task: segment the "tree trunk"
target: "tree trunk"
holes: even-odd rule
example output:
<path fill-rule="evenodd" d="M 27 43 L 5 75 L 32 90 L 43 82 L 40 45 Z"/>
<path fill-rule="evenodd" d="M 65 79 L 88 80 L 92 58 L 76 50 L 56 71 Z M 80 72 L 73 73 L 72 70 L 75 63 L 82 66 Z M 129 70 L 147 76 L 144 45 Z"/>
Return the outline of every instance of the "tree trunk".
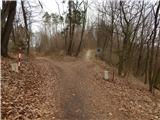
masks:
<path fill-rule="evenodd" d="M 71 45 L 71 43 L 72 39 L 71 41 L 72 37 L 71 38 L 72 34 L 72 16 L 71 5 L 71 1 L 69 1 L 69 10 L 68 8 L 69 14 L 69 42 L 67 50 L 67 55 L 70 55 L 70 51 L 72 43 Z"/>
<path fill-rule="evenodd" d="M 146 55 L 145 68 L 145 79 L 144 84 L 147 84 L 148 80 L 148 71 L 147 73 L 148 67 L 148 62 L 150 54 L 149 53 L 150 49 L 149 48 L 150 44 L 148 43 L 151 41 L 148 41 L 147 44 L 147 51 Z"/>
<path fill-rule="evenodd" d="M 141 39 L 139 51 L 138 60 L 137 65 L 136 76 L 138 74 L 139 76 L 139 71 L 141 70 L 139 70 L 141 67 L 142 53 L 143 48 L 144 44 L 144 29 L 145 25 L 145 21 L 144 19 L 142 26 L 142 28 L 140 38 L 141 36 L 140 40 Z"/>
<path fill-rule="evenodd" d="M 5 11 L 4 13 L 2 12 L 2 18 L 6 18 L 5 19 L 7 18 L 6 23 L 5 20 L 2 22 L 5 22 L 1 24 L 4 24 L 4 29 L 2 26 L 2 33 L 1 48 L 1 55 L 5 57 L 9 56 L 8 55 L 8 45 L 11 32 L 12 32 L 13 26 L 14 17 L 16 13 L 16 6 L 17 2 L 15 1 L 8 1 L 4 4 L 8 4 L 9 5 L 4 6 L 2 11 L 5 9 L 8 9 L 5 7 L 9 7 L 8 13 L 7 16 Z"/>
<path fill-rule="evenodd" d="M 26 13 L 24 5 L 24 1 L 21 0 L 21 4 L 22 8 L 24 21 L 26 30 L 26 34 L 27 42 L 27 56 L 29 56 L 30 42 L 30 37 L 28 32 L 28 28 L 27 19 Z"/>
<path fill-rule="evenodd" d="M 83 41 L 83 37 L 85 29 L 86 22 L 86 18 L 87 8 L 84 13 L 83 20 L 83 24 L 82 28 L 81 37 L 80 43 L 77 50 L 76 56 L 78 56 L 80 52 L 81 46 Z"/>
<path fill-rule="evenodd" d="M 152 92 L 153 92 L 153 65 L 154 51 L 155 40 L 157 33 L 157 29 L 159 22 L 158 21 L 158 17 L 160 6 L 160 1 L 159 1 L 156 11 L 154 25 L 153 38 L 152 37 L 151 49 L 150 56 L 151 54 L 149 61 L 149 67 L 148 71 L 149 77 L 149 91 Z"/>

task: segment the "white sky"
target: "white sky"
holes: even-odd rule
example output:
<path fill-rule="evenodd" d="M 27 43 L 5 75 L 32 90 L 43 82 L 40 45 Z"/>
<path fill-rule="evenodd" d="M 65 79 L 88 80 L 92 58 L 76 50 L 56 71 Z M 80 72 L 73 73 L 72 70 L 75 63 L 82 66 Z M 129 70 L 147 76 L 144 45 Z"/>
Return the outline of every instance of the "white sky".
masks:
<path fill-rule="evenodd" d="M 60 14 L 62 15 L 64 11 L 67 11 L 68 7 L 67 9 L 68 4 L 68 0 L 65 0 L 63 1 L 65 1 L 65 4 L 62 4 L 62 2 L 63 0 L 44 0 L 39 0 L 42 4 L 43 6 L 43 10 L 41 11 L 45 12 L 47 11 L 49 13 L 55 13 L 59 14 L 58 6 L 57 3 L 59 4 Z M 88 0 L 89 6 L 87 15 L 89 20 L 93 22 L 94 22 L 95 18 L 97 15 L 97 9 L 96 11 L 97 7 L 96 4 L 101 3 L 103 3 L 101 2 L 106 0 Z M 33 19 L 37 19 L 37 22 L 33 23 L 33 27 L 32 25 L 33 31 L 39 31 L 40 27 L 42 27 L 42 23 L 40 21 L 42 17 L 43 14 L 39 14 Z M 38 0 L 28 0 L 29 1 L 38 3 Z M 2 0 L 0 0 L 0 8 L 2 4 Z M 79 0 L 77 1 L 81 1 L 83 0 Z M 155 1 L 157 0 L 153 0 L 151 1 Z M 19 1 L 21 0 L 16 0 Z M 148 1 L 150 0 L 145 0 Z"/>
<path fill-rule="evenodd" d="M 65 2 L 65 4 L 62 4 L 63 0 L 39 0 L 42 4 L 43 8 L 43 10 L 38 10 L 36 11 L 41 11 L 51 13 L 55 13 L 59 14 L 58 6 L 57 3 L 59 4 L 60 14 L 62 15 L 64 11 L 67 11 L 68 7 L 67 9 L 68 4 L 68 0 L 64 0 Z M 90 19 L 94 19 L 93 15 L 94 16 L 96 16 L 96 12 L 95 5 L 97 2 L 105 1 L 103 0 L 88 0 L 89 6 L 87 15 Z M 42 23 L 40 21 L 41 17 L 42 19 L 43 14 L 39 14 L 33 19 L 35 19 L 38 21 L 32 24 L 32 28 L 34 32 L 37 31 L 39 31 L 40 27 L 42 27 Z M 38 0 L 27 0 L 28 1 L 32 4 L 32 2 L 38 3 Z M 2 1 L 4 0 L 0 0 L 0 6 L 2 9 Z M 17 0 L 19 4 L 18 4 L 17 8 L 19 6 L 20 2 L 20 0 Z M 77 0 L 81 2 L 83 0 Z M 12 0 L 7 0 L 10 1 L 14 1 Z"/>
<path fill-rule="evenodd" d="M 38 0 L 42 3 L 43 7 L 43 12 L 47 12 L 46 11 L 49 13 L 55 13 L 59 14 L 59 10 L 60 9 L 60 13 L 62 16 L 64 12 L 67 11 L 68 7 L 67 9 L 68 4 L 68 0 L 65 0 L 65 4 L 62 4 L 63 0 Z M 88 12 L 87 14 L 89 15 L 87 15 L 91 20 L 95 18 L 92 16 L 96 16 L 96 11 L 95 4 L 98 2 L 104 1 L 102 0 L 88 0 L 89 5 L 90 7 L 88 8 Z M 33 27 L 34 31 L 38 31 L 39 27 L 38 28 L 37 24 L 36 22 L 34 26 L 33 24 Z M 59 8 L 58 10 L 58 6 L 57 3 L 59 4 Z M 81 1 L 83 0 L 79 0 L 77 1 Z"/>
<path fill-rule="evenodd" d="M 61 12 L 63 11 L 63 7 L 62 2 L 63 0 L 46 0 L 40 0 L 44 6 L 44 10 L 48 11 L 49 12 L 57 12 L 58 14 L 58 7 L 56 3 L 56 1 L 59 5 Z M 92 4 L 92 7 L 95 2 L 105 1 L 103 0 L 88 0 L 89 4 L 93 3 Z M 68 0 L 65 0 L 64 1 L 65 1 L 64 9 L 66 10 L 67 8 Z M 77 1 L 81 1 L 83 0 L 79 0 Z"/>
<path fill-rule="evenodd" d="M 47 11 L 49 13 L 55 13 L 59 14 L 58 6 L 57 3 L 59 4 L 60 14 L 62 15 L 64 11 L 67 11 L 68 1 L 70 0 L 38 0 L 42 3 L 43 7 L 43 11 L 45 12 Z M 107 1 L 105 0 L 88 0 L 89 6 L 87 16 L 88 17 L 87 20 L 88 18 L 91 22 L 95 22 L 94 21 L 97 15 L 97 6 L 95 5 L 99 5 L 97 4 L 104 2 L 102 1 Z M 144 0 L 147 1 L 154 2 L 159 0 Z M 34 26 L 34 30 L 38 31 L 39 28 L 35 27 Z M 62 4 L 63 1 L 65 1 L 65 4 Z M 81 2 L 83 0 L 77 0 L 79 1 Z M 37 0 L 36 0 L 34 1 L 39 1 Z M 73 0 L 75 1 L 77 1 L 75 0 Z"/>

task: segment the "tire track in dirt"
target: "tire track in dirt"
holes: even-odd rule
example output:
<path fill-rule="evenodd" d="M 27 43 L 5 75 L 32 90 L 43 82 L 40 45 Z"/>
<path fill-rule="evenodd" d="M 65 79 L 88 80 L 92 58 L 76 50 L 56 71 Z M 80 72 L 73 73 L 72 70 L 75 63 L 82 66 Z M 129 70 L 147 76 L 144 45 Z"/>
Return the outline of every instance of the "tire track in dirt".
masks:
<path fill-rule="evenodd" d="M 58 64 L 57 62 L 55 65 L 56 69 L 59 74 L 59 78 L 60 77 L 58 86 L 59 90 L 60 98 L 59 105 L 60 103 L 60 111 L 58 117 L 62 119 L 73 120 L 88 120 L 88 116 L 86 112 L 87 112 L 85 106 L 85 100 L 86 102 L 85 93 L 86 95 L 85 91 L 81 85 L 81 81 L 85 79 L 80 71 L 78 71 L 78 67 L 79 66 L 75 65 L 75 62 L 71 63 L 73 62 L 67 63 L 69 62 L 65 62 Z"/>

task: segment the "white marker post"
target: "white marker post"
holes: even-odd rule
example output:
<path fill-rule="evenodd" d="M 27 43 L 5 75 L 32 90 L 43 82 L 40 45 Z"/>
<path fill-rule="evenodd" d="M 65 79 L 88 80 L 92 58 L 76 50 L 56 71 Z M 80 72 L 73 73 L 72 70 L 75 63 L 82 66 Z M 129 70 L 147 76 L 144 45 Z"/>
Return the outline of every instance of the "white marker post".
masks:
<path fill-rule="evenodd" d="M 105 70 L 104 73 L 104 78 L 105 80 L 109 80 L 109 71 Z"/>
<path fill-rule="evenodd" d="M 19 73 L 18 72 L 18 64 L 16 63 L 12 63 L 11 66 L 12 71 Z"/>

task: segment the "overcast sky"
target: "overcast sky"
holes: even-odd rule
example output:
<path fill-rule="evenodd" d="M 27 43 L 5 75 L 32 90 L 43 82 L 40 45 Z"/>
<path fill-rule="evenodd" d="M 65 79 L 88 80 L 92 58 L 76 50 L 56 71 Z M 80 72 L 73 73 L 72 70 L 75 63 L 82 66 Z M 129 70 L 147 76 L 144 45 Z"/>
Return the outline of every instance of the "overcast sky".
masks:
<path fill-rule="evenodd" d="M 39 31 L 40 27 L 44 27 L 42 26 L 42 22 L 40 22 L 42 19 L 42 15 L 43 17 L 44 12 L 53 13 L 55 13 L 63 15 L 63 12 L 67 11 L 68 7 L 67 9 L 68 4 L 68 0 L 39 0 L 42 3 L 43 9 L 39 10 L 36 11 L 41 11 L 41 14 L 37 14 L 37 15 L 34 19 L 38 20 L 36 21 L 38 22 L 33 23 L 32 27 L 33 29 L 33 31 Z M 90 21 L 94 21 L 96 16 L 97 16 L 97 6 L 95 6 L 99 3 L 103 3 L 101 2 L 106 0 L 88 0 L 89 6 L 87 16 Z M 28 0 L 30 2 L 38 3 L 38 0 Z M 65 1 L 65 4 L 62 4 L 63 1 Z M 1 5 L 2 0 L 1 0 L 0 5 L 1 7 L 2 3 Z M 151 0 L 152 1 L 157 1 L 155 0 Z M 81 1 L 83 0 L 79 0 L 77 1 Z M 150 1 L 150 0 L 146 0 L 146 1 Z M 58 10 L 58 6 L 59 4 L 59 8 Z M 16 0 L 19 1 L 20 3 L 20 0 Z"/>
<path fill-rule="evenodd" d="M 59 5 L 60 11 L 63 12 L 63 8 L 65 11 L 67 8 L 68 0 L 40 0 L 42 3 L 44 7 L 44 11 L 45 10 L 49 12 L 57 12 L 58 14 L 58 7 L 57 2 Z M 94 3 L 104 1 L 102 0 L 88 0 L 88 1 L 92 8 L 94 5 Z M 65 1 L 65 3 L 63 6 L 62 2 Z M 81 2 L 83 0 L 77 0 Z"/>
<path fill-rule="evenodd" d="M 55 13 L 63 15 L 64 12 L 67 11 L 68 7 L 67 9 L 68 4 L 68 0 L 65 0 L 65 4 L 61 3 L 64 1 L 62 0 L 38 0 L 42 3 L 43 7 L 43 10 L 41 11 L 51 13 Z M 95 4 L 98 2 L 104 1 L 102 0 L 88 0 L 89 5 L 90 7 L 88 9 L 88 14 L 87 12 L 88 19 L 94 19 L 94 15 L 95 17 L 97 13 L 96 14 L 96 9 L 95 5 L 96 6 Z M 34 31 L 38 31 L 39 27 L 41 27 L 41 25 L 37 23 L 34 23 L 33 27 Z M 81 1 L 83 0 L 79 0 L 77 1 Z"/>
<path fill-rule="evenodd" d="M 39 0 L 42 4 L 43 6 L 43 12 L 47 12 L 46 11 L 49 13 L 55 13 L 59 14 L 59 11 L 62 16 L 63 14 L 64 13 L 62 12 L 67 11 L 68 1 L 70 0 Z M 88 19 L 93 22 L 94 22 L 95 19 L 97 15 L 97 7 L 99 6 L 96 6 L 104 1 L 107 1 L 105 0 L 88 0 L 89 6 L 87 15 L 87 19 Z M 40 29 L 36 26 L 34 26 L 34 30 L 38 31 L 36 30 Z M 144 0 L 147 1 L 154 2 L 158 0 Z M 65 4 L 62 4 L 63 1 L 65 1 Z M 81 2 L 83 0 L 77 0 L 79 1 Z M 59 8 L 58 10 L 58 6 L 59 4 Z M 38 2 L 38 0 L 35 0 L 36 1 Z M 75 0 L 73 0 L 75 1 L 77 1 Z M 36 22 L 35 24 L 37 24 Z"/>
<path fill-rule="evenodd" d="M 42 3 L 43 9 L 39 10 L 35 10 L 37 11 L 41 11 L 41 14 L 38 14 L 34 19 L 38 21 L 32 24 L 33 31 L 39 31 L 40 27 L 42 27 L 42 22 L 40 22 L 43 14 L 46 12 L 51 13 L 55 13 L 59 14 L 59 11 L 62 16 L 63 14 L 63 12 L 67 11 L 68 1 L 70 0 L 39 0 Z M 104 0 L 88 0 L 89 6 L 87 15 L 90 19 L 94 19 L 93 15 L 94 16 L 96 16 L 96 12 L 95 5 L 97 2 L 100 2 Z M 26 0 L 28 1 L 32 4 L 37 3 L 35 4 L 39 4 L 38 1 L 38 0 Z M 0 0 L 0 6 L 2 9 L 2 1 L 4 0 Z M 18 1 L 18 4 L 17 9 L 20 4 L 20 0 L 16 0 Z M 65 1 L 65 4 L 62 4 L 63 1 Z M 13 0 L 7 0 L 10 1 L 15 1 Z M 77 1 L 81 1 L 83 0 L 79 0 Z M 58 10 L 58 6 L 59 4 L 59 8 Z M 34 3 L 31 3 L 32 2 Z"/>

